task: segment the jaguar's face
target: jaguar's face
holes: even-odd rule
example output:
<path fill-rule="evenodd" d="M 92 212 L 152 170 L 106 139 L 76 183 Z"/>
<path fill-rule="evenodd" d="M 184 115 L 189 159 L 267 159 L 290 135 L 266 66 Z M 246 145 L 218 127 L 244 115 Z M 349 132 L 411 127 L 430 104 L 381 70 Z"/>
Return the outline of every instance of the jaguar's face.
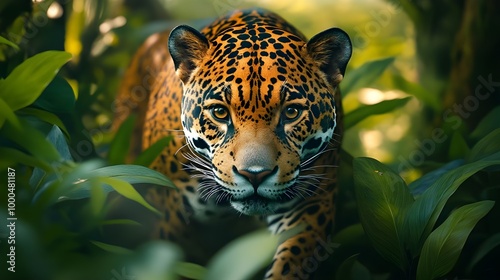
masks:
<path fill-rule="evenodd" d="M 308 190 L 301 185 L 301 170 L 327 146 L 332 137 L 336 122 L 334 91 L 344 72 L 337 69 L 333 77 L 329 77 L 315 51 L 319 46 L 307 44 L 295 35 L 281 31 L 258 41 L 240 39 L 229 36 L 222 36 L 212 42 L 204 41 L 201 34 L 191 35 L 190 42 L 197 37 L 201 42 L 203 54 L 186 66 L 176 60 L 175 51 L 171 51 L 184 87 L 181 119 L 188 144 L 202 159 L 193 161 L 204 173 L 205 177 L 215 183 L 208 183 L 201 190 L 201 195 L 209 196 L 215 194 L 228 199 L 235 209 L 246 214 L 268 214 L 276 212 L 306 195 Z M 171 40 L 177 39 L 173 30 Z M 317 44 L 328 44 L 322 39 Z M 189 76 L 184 72 L 189 70 Z M 197 50 L 202 49 L 199 44 Z"/>

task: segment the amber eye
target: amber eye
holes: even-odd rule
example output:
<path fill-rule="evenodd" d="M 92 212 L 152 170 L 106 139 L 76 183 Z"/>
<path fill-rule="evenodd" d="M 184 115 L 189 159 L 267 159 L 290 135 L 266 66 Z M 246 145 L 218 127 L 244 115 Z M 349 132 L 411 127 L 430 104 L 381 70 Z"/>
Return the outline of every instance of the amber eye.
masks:
<path fill-rule="evenodd" d="M 286 108 L 285 109 L 283 113 L 286 121 L 292 121 L 298 118 L 300 115 L 302 111 L 302 109 L 296 106 L 290 106 Z"/>
<path fill-rule="evenodd" d="M 229 112 L 228 111 L 225 107 L 221 106 L 215 106 L 211 108 L 211 113 L 214 118 L 218 120 L 225 121 L 227 121 L 229 116 Z"/>

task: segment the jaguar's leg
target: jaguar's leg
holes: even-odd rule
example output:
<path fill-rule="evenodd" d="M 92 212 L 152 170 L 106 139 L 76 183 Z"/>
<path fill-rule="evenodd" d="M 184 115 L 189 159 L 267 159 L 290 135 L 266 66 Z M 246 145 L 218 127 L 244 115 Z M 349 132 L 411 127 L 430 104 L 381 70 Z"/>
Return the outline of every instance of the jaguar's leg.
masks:
<path fill-rule="evenodd" d="M 333 193 L 322 198 L 318 197 L 309 200 L 281 216 L 277 215 L 270 217 L 270 228 L 278 234 L 287 231 L 285 234 L 293 234 L 295 228 L 301 231 L 297 234 L 292 236 L 279 245 L 273 259 L 273 261 L 266 274 L 265 279 L 309 279 L 315 272 L 319 264 L 330 256 L 338 245 L 331 242 L 331 234 L 333 226 L 334 216 Z"/>

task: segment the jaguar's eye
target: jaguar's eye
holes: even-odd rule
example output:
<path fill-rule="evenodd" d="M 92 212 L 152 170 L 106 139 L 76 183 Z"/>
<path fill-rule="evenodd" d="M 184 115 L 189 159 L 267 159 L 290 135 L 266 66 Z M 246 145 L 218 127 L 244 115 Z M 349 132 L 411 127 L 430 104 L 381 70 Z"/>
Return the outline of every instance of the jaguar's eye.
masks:
<path fill-rule="evenodd" d="M 302 108 L 295 106 L 290 106 L 286 108 L 285 109 L 283 113 L 285 121 L 289 122 L 292 121 L 296 120 L 301 114 L 303 110 L 302 109 Z"/>
<path fill-rule="evenodd" d="M 210 110 L 213 117 L 218 120 L 223 121 L 227 121 L 229 117 L 229 114 L 228 109 L 222 106 L 215 106 L 210 109 Z"/>

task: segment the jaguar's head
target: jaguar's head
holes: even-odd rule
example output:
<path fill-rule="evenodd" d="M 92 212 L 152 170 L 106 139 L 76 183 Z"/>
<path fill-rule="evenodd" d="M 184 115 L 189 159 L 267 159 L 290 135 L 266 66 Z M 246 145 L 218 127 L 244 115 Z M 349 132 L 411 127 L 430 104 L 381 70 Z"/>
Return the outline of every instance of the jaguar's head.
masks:
<path fill-rule="evenodd" d="M 342 30 L 334 28 L 321 32 L 307 42 L 287 31 L 260 26 L 250 30 L 246 27 L 232 28 L 209 41 L 203 34 L 188 26 L 179 26 L 172 31 L 169 40 L 169 49 L 184 90 L 181 119 L 187 143 L 200 157 L 197 163 L 211 182 L 206 182 L 201 191 L 204 195 L 217 194 L 227 198 L 235 209 L 246 214 L 269 214 L 277 212 L 304 196 L 300 183 L 303 166 L 314 159 L 329 144 L 336 126 L 336 106 L 333 93 L 343 77 L 352 49 L 348 35 Z"/>

